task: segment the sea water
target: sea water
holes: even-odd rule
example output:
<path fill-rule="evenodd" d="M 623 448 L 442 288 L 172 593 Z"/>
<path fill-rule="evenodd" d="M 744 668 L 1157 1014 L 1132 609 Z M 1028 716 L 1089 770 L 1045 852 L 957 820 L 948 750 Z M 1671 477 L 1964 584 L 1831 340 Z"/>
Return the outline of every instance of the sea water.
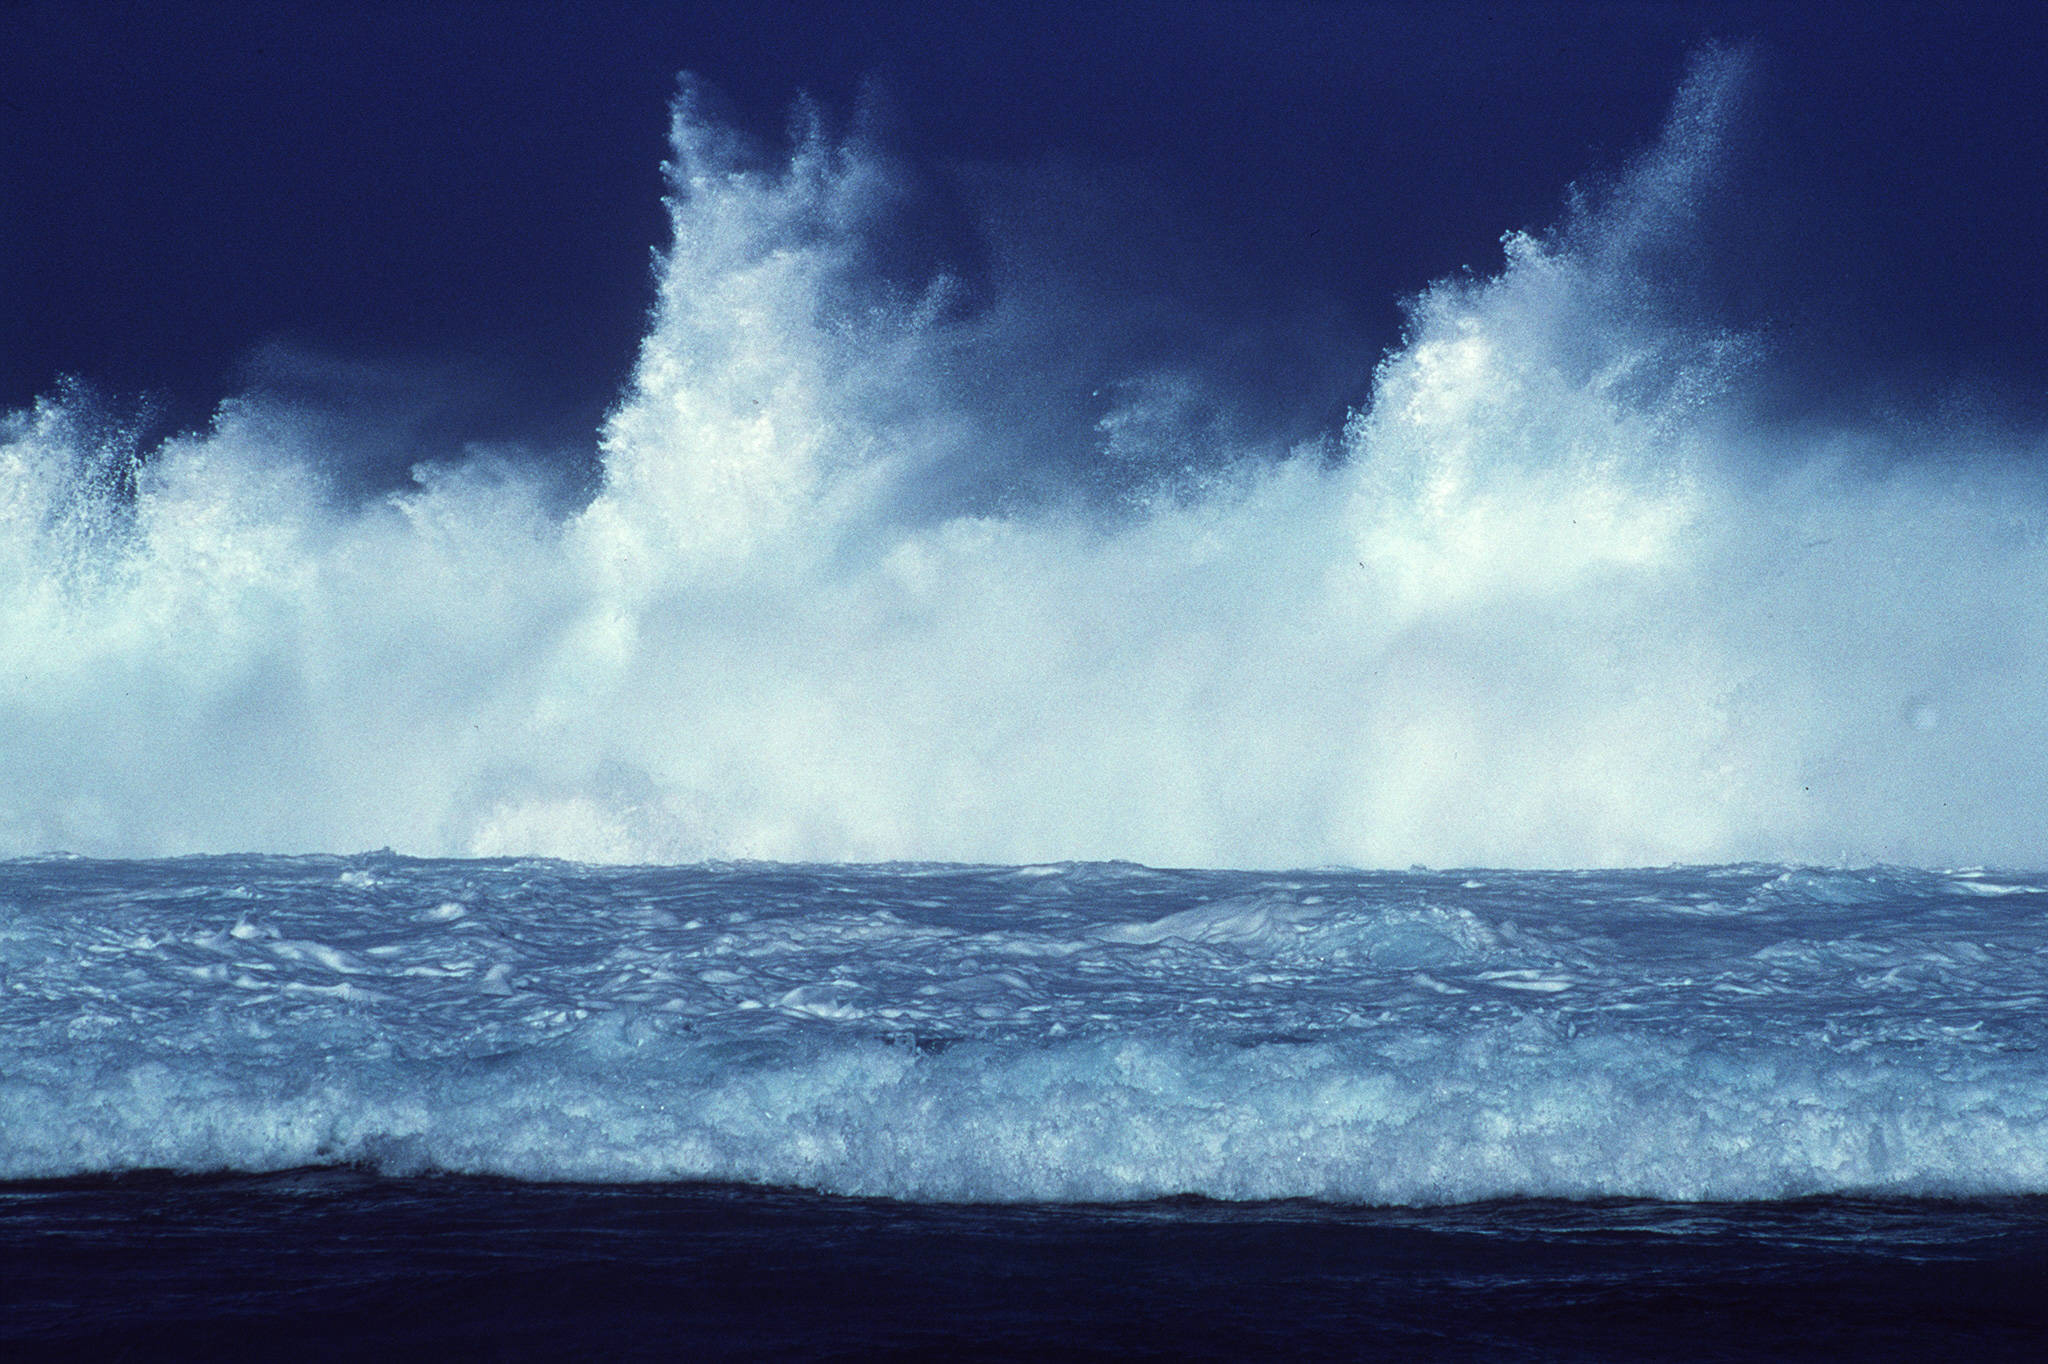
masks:
<path fill-rule="evenodd" d="M 1477 1353 L 1924 1350 L 1959 1333 L 2010 1346 L 2037 1332 L 2048 1129 L 2041 810 L 2048 807 L 2048 508 L 2034 443 L 1987 423 L 1793 430 L 1751 420 L 1769 344 L 1692 323 L 1676 271 L 1743 79 L 1739 60 L 1707 56 L 1660 143 L 1550 235 L 1510 234 L 1500 270 L 1427 289 L 1348 421 L 1279 443 L 1231 419 L 1229 384 L 1182 368 L 1087 380 L 1060 365 L 1074 328 L 996 235 L 991 294 L 877 265 L 907 174 L 870 141 L 805 125 L 780 161 L 713 123 L 689 84 L 675 106 L 668 251 L 642 356 L 575 495 L 505 451 L 423 461 L 404 489 L 350 493 L 322 464 L 321 421 L 257 393 L 224 405 L 211 429 L 158 443 L 76 385 L 0 422 L 0 925 L 0 1220 L 10 1345 L 307 1349 L 305 1322 L 396 1345 L 659 1351 L 687 1339 L 741 1351 L 1423 1349 Z M 1015 413 L 1081 413 L 1078 450 Z"/>
<path fill-rule="evenodd" d="M 363 858 L 35 859 L 0 866 L 0 1179 L 45 1179 L 141 1170 L 264 1172 L 322 1165 L 579 1182 L 715 1181 L 927 1202 L 1123 1202 L 1174 1197 L 1414 1206 L 1510 1198 L 1780 1199 L 1832 1193 L 1937 1197 L 2048 1194 L 2048 886 L 1988 872 L 1822 871 L 1753 866 L 1625 872 L 1165 872 L 1131 865 L 607 868 L 543 862 L 446 862 Z"/>
<path fill-rule="evenodd" d="M 1600 872 L 1193 872 L 1124 864 L 602 867 L 533 860 L 441 861 L 364 855 L 0 863 L 0 1244 L 8 1265 L 6 1334 L 25 1349 L 297 1342 L 315 1324 L 345 1339 L 542 1354 L 607 1340 L 618 1349 L 1031 1351 L 1075 1347 L 1196 1355 L 1372 1349 L 1503 1354 L 1917 1351 L 1964 1336 L 2018 1350 L 2038 1332 L 2048 1175 L 2048 881 L 2008 873 L 1739 866 Z"/>

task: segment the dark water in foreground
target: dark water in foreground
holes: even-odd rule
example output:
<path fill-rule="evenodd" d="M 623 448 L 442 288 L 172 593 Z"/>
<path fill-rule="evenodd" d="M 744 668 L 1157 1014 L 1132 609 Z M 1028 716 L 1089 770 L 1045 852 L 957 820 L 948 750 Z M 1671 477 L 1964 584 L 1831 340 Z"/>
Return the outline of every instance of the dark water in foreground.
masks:
<path fill-rule="evenodd" d="M 0 1352 L 11 1358 L 423 1354 L 463 1357 L 764 1356 L 1658 1358 L 2032 1356 L 2048 1333 L 2048 1200 L 1929 1201 L 1838 1198 L 1755 1204 L 1505 1202 L 1426 1210 L 1180 1201 L 1114 1207 L 917 1205 L 712 1185 L 568 1186 L 445 1177 L 393 1178 L 334 1170 L 253 1177 L 127 1176 L 0 1186 Z"/>

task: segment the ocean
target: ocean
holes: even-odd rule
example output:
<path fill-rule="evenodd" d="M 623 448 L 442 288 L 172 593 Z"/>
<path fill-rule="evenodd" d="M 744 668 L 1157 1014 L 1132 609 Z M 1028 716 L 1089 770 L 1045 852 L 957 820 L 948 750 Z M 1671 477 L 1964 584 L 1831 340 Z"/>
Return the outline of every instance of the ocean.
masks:
<path fill-rule="evenodd" d="M 1571 192 L 1552 227 L 1509 230 L 1483 265 L 1415 286 L 1400 334 L 1321 417 L 1231 359 L 1258 346 L 1131 284 L 1172 257 L 1079 206 L 1160 185 L 1121 165 L 920 163 L 891 149 L 877 97 L 852 116 L 800 101 L 781 143 L 761 138 L 698 76 L 674 86 L 651 309 L 630 375 L 588 448 L 427 443 L 393 471 L 361 453 L 410 421 L 367 369 L 290 356 L 189 428 L 68 377 L 0 418 L 0 1342 L 9 1355 L 465 1355 L 1826 1357 L 2037 1353 L 2048 1230 L 2048 489 L 2029 407 L 1966 391 L 1899 412 L 1817 401 L 1788 419 L 1786 341 L 1709 305 L 1760 64 L 1753 51 L 1698 45 L 1662 132 Z M 309 374 L 357 394 L 336 410 L 305 396 Z"/>
<path fill-rule="evenodd" d="M 731 1186 L 570 1186 L 325 1172 L 269 1177 L 153 1179 L 9 1188 L 0 1198 L 0 1248 L 10 1283 L 0 1333 L 14 1359 L 283 1353 L 342 1358 L 369 1349 L 491 1358 L 611 1357 L 1002 1358 L 1248 1358 L 1282 1356 L 1477 1359 L 1912 1359 L 1965 1347 L 1986 1358 L 2033 1358 L 2042 1332 L 2043 1210 L 2037 1200 L 1905 1201 L 1848 1198 L 1740 1205 L 1521 1201 L 1418 1211 L 1301 1204 L 1150 1203 L 1126 1206 L 965 1206 L 853 1200 Z"/>
<path fill-rule="evenodd" d="M 445 1350 L 509 1357 L 601 1353 L 1352 1355 L 1667 1357 L 1917 1355 L 1964 1340 L 2020 1355 L 2044 1327 L 2048 1086 L 2042 1060 L 2048 888 L 2008 874 L 1735 866 L 1616 872 L 1190 872 L 1123 864 L 615 867 L 376 856 L 35 859 L 0 864 L 0 1239 L 10 1351 Z"/>

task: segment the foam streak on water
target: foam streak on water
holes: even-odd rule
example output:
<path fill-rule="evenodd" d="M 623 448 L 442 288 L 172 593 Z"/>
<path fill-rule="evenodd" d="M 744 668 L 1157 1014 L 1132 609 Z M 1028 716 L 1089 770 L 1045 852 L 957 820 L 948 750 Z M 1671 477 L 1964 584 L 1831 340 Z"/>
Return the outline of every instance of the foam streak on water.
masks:
<path fill-rule="evenodd" d="M 882 282 L 870 261 L 903 174 L 863 141 L 802 136 L 786 164 L 761 168 L 685 94 L 676 107 L 671 246 L 637 373 L 602 435 L 600 487 L 569 513 L 485 458 L 421 468 L 411 490 L 361 506 L 330 494 L 310 421 L 255 399 L 226 404 L 212 430 L 143 452 L 74 394 L 0 421 L 0 852 L 145 856 L 194 851 L 392 849 L 426 855 L 555 855 L 602 861 L 1131 858 L 1178 865 L 1602 865 L 1743 859 L 2035 863 L 2048 801 L 2048 566 L 2041 494 L 2015 473 L 2014 448 L 1969 440 L 1899 462 L 1896 432 L 1841 430 L 1761 441 L 1741 419 L 1768 350 L 1688 324 L 1669 296 L 1740 63 L 1705 60 L 1662 141 L 1616 191 L 1548 237 L 1511 236 L 1500 273 L 1429 290 L 1347 426 L 1286 454 L 1188 422 L 1229 376 L 1104 376 L 1099 450 L 1026 450 L 975 394 L 998 389 L 1051 409 L 1083 399 L 1034 390 L 1021 338 L 1068 326 L 1014 269 L 1007 294 L 969 306 L 940 273 L 922 287 Z M 1072 495 L 1016 472 L 1090 467 Z"/>
<path fill-rule="evenodd" d="M 0 865 L 0 1180 L 144 1168 L 257 1171 L 342 1163 L 559 1180 L 717 1180 L 942 1201 L 1314 1198 L 1363 1203 L 1435 1203 L 1515 1196 L 1761 1199 L 1856 1191 L 1922 1195 L 2048 1193 L 2048 888 L 2001 875 L 1738 867 L 1617 873 L 1220 873 L 1089 864 L 1018 868 L 773 866 L 607 869 L 541 862 L 442 862 L 368 858 L 209 858 L 143 864 L 41 858 Z"/>

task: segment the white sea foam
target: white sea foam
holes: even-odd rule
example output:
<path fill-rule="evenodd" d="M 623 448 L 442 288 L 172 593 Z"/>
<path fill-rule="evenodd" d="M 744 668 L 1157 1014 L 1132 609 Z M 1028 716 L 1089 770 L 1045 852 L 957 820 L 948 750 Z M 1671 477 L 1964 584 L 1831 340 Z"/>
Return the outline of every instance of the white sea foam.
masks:
<path fill-rule="evenodd" d="M 420 469 L 415 488 L 364 507 L 328 495 L 309 424 L 254 400 L 228 403 L 211 430 L 136 456 L 75 394 L 6 417 L 0 440 L 0 852 L 394 848 L 421 853 L 562 855 L 594 860 L 1130 857 L 1176 865 L 1583 865 L 1747 858 L 2037 861 L 2048 792 L 2048 565 L 2040 495 L 2005 448 L 1954 447 L 1879 466 L 1896 432 L 1813 432 L 1764 451 L 1742 421 L 1744 384 L 1768 352 L 1673 320 L 1656 271 L 1683 246 L 1740 64 L 1705 61 L 1662 141 L 1611 196 L 1547 238 L 1511 236 L 1498 274 L 1430 289 L 1345 430 L 1284 457 L 1182 421 L 1200 375 L 1114 386 L 1098 462 L 1122 481 L 1116 507 L 1005 482 L 1017 468 L 1078 458 L 1008 448 L 970 378 L 1001 373 L 1020 318 L 1043 332 L 1029 289 L 968 309 L 940 278 L 923 290 L 881 287 L 866 261 L 905 174 L 865 143 L 804 134 L 785 166 L 756 168 L 686 92 L 676 108 L 669 249 L 654 320 L 630 386 L 602 433 L 602 487 L 573 514 L 488 459 Z"/>
<path fill-rule="evenodd" d="M 0 1179 L 152 1168 L 261 1170 L 349 1162 L 391 1171 L 466 1171 L 547 1180 L 730 1180 L 923 1200 L 1123 1200 L 1176 1194 L 1423 1204 L 1520 1195 L 1748 1199 L 1850 1191 L 1933 1194 L 2048 1193 L 2048 892 L 1958 897 L 1955 876 L 1887 871 L 1807 875 L 1763 867 L 1623 873 L 1502 873 L 1471 889 L 1461 875 L 1174 873 L 817 867 L 594 869 L 554 864 L 417 863 L 385 857 L 368 864 L 321 858 L 0 864 Z"/>

